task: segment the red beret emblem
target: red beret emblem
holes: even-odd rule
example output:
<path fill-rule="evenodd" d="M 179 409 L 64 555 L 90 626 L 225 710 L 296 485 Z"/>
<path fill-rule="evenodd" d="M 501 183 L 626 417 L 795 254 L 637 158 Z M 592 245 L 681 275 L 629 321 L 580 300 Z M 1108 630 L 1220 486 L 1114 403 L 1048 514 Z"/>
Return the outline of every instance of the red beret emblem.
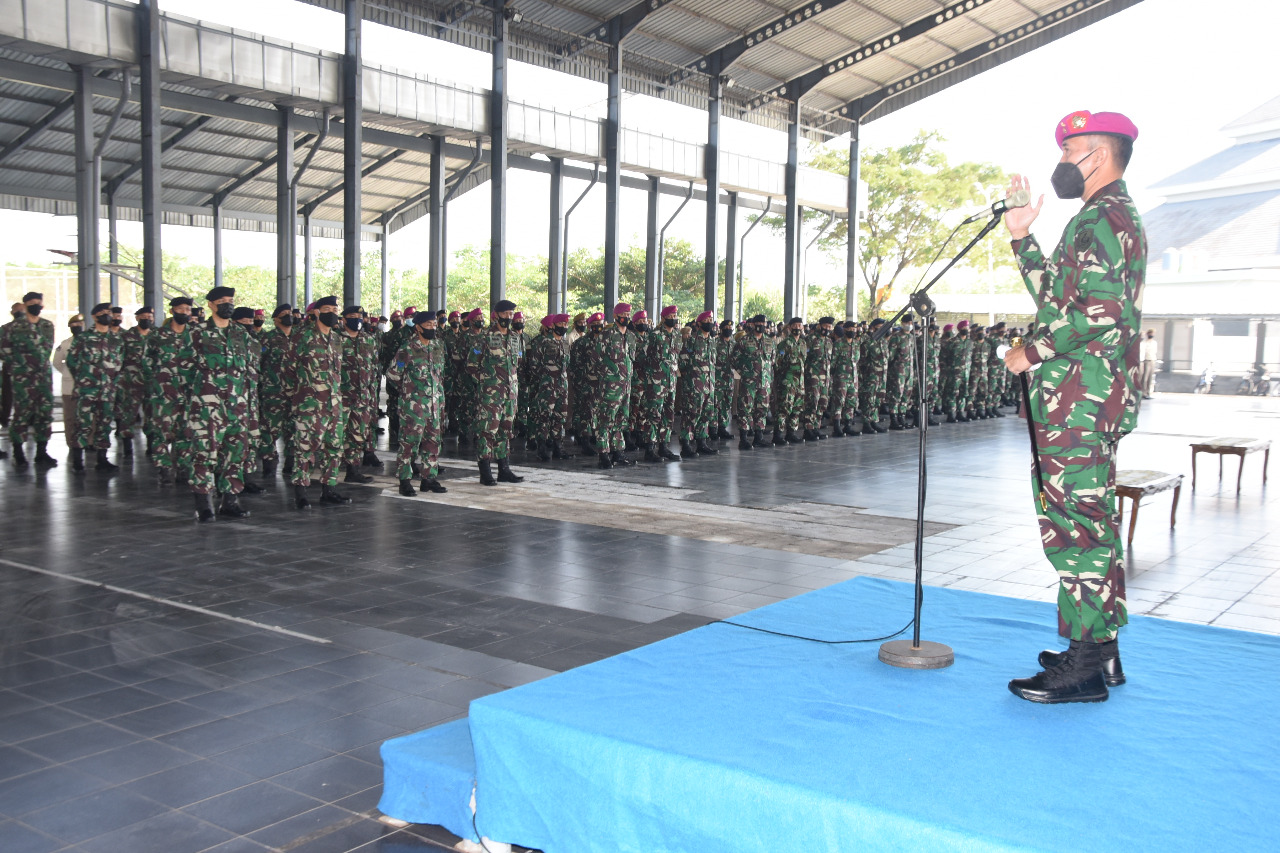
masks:
<path fill-rule="evenodd" d="M 1083 115 L 1077 115 L 1072 118 L 1071 122 L 1074 129 L 1083 129 L 1087 123 L 1087 116 Z"/>

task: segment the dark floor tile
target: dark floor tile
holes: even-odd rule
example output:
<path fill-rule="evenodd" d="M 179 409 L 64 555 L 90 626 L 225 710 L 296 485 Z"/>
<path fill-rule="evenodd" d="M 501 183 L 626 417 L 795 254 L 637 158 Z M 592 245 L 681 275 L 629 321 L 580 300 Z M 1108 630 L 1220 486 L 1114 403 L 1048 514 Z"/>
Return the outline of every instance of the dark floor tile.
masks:
<path fill-rule="evenodd" d="M 0 848 L 6 853 L 51 853 L 64 847 L 64 842 L 43 834 L 13 821 L 0 821 Z"/>
<path fill-rule="evenodd" d="M 375 676 L 360 683 L 370 685 L 389 694 L 400 692 L 420 695 L 458 679 L 458 675 L 442 672 L 427 665 L 403 667 L 396 671 Z M 388 695 L 388 700 L 398 697 Z"/>
<path fill-rule="evenodd" d="M 198 757 L 153 740 L 144 740 L 103 752 L 72 762 L 69 766 L 89 773 L 111 783 L 124 783 L 196 761 Z"/>
<path fill-rule="evenodd" d="M 249 838 L 276 850 L 291 850 L 303 840 L 327 834 L 363 819 L 342 809 L 329 805 L 324 805 L 248 834 Z"/>
<path fill-rule="evenodd" d="M 244 836 L 237 836 L 228 841 L 210 848 L 202 853 L 261 853 L 270 849 Z"/>
<path fill-rule="evenodd" d="M 121 686 L 113 689 L 76 699 L 60 703 L 63 708 L 82 714 L 92 719 L 105 720 L 118 715 L 165 703 L 169 700 L 154 693 L 131 686 Z"/>
<path fill-rule="evenodd" d="M 79 847 L 88 853 L 187 853 L 206 850 L 234 838 L 232 833 L 179 811 L 168 811 L 161 814 L 123 828 L 97 836 L 81 843 Z"/>
<path fill-rule="evenodd" d="M 506 688 L 483 680 L 475 679 L 460 679 L 432 690 L 423 694 L 425 698 L 451 706 L 466 709 L 472 700 L 495 693 L 500 692 Z"/>
<path fill-rule="evenodd" d="M 25 694 L 49 703 L 59 703 L 112 690 L 120 686 L 117 682 L 101 677 L 90 672 L 79 672 L 73 674 L 43 681 L 23 688 Z"/>
<path fill-rule="evenodd" d="M 286 694 L 264 688 L 260 683 L 251 683 L 222 689 L 189 697 L 184 700 L 188 704 L 222 715 L 231 716 L 264 707 L 289 698 Z"/>
<path fill-rule="evenodd" d="M 81 726 L 87 722 L 86 718 L 54 706 L 45 706 L 11 715 L 4 719 L 0 729 L 0 739 L 10 743 L 16 743 L 45 736 Z"/>
<path fill-rule="evenodd" d="M 355 681 L 309 695 L 308 699 L 345 714 L 410 695 L 409 693 L 366 681 Z M 454 676 L 442 676 L 451 680 Z"/>
<path fill-rule="evenodd" d="M 112 788 L 67 801 L 23 816 L 22 821 L 40 831 L 71 843 L 78 843 L 155 816 L 167 811 L 164 805 L 121 788 Z"/>
<path fill-rule="evenodd" d="M 402 735 L 412 730 L 365 717 L 358 714 L 352 714 L 300 729 L 292 734 L 300 740 L 337 752 L 345 752 L 373 742 L 378 742 Z"/>
<path fill-rule="evenodd" d="M 111 724 L 146 737 L 157 737 L 173 732 L 189 728 L 215 719 L 216 715 L 203 709 L 180 702 L 171 702 L 164 704 L 112 718 Z"/>
<path fill-rule="evenodd" d="M 341 715 L 341 713 L 321 703 L 312 701 L 308 698 L 295 698 L 238 715 L 230 719 L 235 722 L 257 727 L 280 733 L 294 730 L 300 727 L 328 720 Z"/>
<path fill-rule="evenodd" d="M 221 718 L 161 736 L 157 740 L 175 748 L 204 757 L 212 756 L 236 748 L 263 740 L 271 736 L 271 730 L 236 718 Z"/>
<path fill-rule="evenodd" d="M 316 800 L 264 781 L 259 781 L 248 786 L 186 807 L 184 811 L 197 817 L 238 834 L 246 834 L 316 808 L 319 804 Z"/>
<path fill-rule="evenodd" d="M 371 819 L 364 819 L 311 840 L 294 848 L 290 853 L 349 853 L 356 850 L 365 851 L 365 845 L 374 844 L 368 851 L 377 850 L 380 845 L 389 853 L 396 850 L 397 839 L 401 837 L 399 831 Z M 410 846 L 407 850 L 415 850 Z"/>
<path fill-rule="evenodd" d="M 460 706 L 451 705 L 418 697 L 412 697 L 375 706 L 361 711 L 359 715 L 397 728 L 403 731 L 418 731 L 457 713 Z"/>
<path fill-rule="evenodd" d="M 308 667 L 258 680 L 251 683 L 272 691 L 289 696 L 300 696 L 345 683 L 354 679 L 315 667 Z"/>
<path fill-rule="evenodd" d="M 335 755 L 275 776 L 271 782 L 325 802 L 331 802 L 382 783 L 382 768 L 346 755 Z"/>
<path fill-rule="evenodd" d="M 104 723 L 91 722 L 78 727 L 22 742 L 22 748 L 47 758 L 57 763 L 62 763 L 136 742 L 141 739 L 136 735 Z"/>
<path fill-rule="evenodd" d="M 23 775 L 50 766 L 55 763 L 47 758 L 32 754 L 21 748 L 9 746 L 0 747 L 0 781 Z"/>
<path fill-rule="evenodd" d="M 106 787 L 106 783 L 100 779 L 66 766 L 54 766 L 0 783 L 0 814 L 17 817 L 31 811 L 99 790 Z"/>
<path fill-rule="evenodd" d="M 139 779 L 126 785 L 128 789 L 174 808 L 178 808 L 245 787 L 257 781 L 253 776 L 208 760 L 199 760 Z"/>
<path fill-rule="evenodd" d="M 297 739 L 287 735 L 279 735 L 258 743 L 225 752 L 216 757 L 216 761 L 260 779 L 264 779 L 320 760 L 334 754 L 329 750 Z"/>

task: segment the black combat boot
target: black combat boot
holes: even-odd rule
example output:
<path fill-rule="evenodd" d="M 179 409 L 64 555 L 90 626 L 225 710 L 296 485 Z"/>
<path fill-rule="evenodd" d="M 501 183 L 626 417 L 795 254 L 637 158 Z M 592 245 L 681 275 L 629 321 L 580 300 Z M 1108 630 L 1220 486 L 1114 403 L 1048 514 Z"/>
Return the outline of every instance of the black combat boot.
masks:
<path fill-rule="evenodd" d="M 579 437 L 578 441 L 579 447 L 583 450 L 585 455 L 595 455 L 600 452 L 593 439 L 589 434 L 584 434 Z"/>
<path fill-rule="evenodd" d="M 84 463 L 84 452 L 82 448 L 74 447 L 71 451 L 72 470 L 76 472 L 82 472 L 85 470 Z"/>
<path fill-rule="evenodd" d="M 733 440 L 733 433 L 723 425 L 719 427 L 716 437 L 720 440 Z"/>
<path fill-rule="evenodd" d="M 486 486 L 496 486 L 497 482 L 492 473 L 492 465 L 491 460 L 481 459 L 478 464 L 480 475 L 480 484 Z"/>
<path fill-rule="evenodd" d="M 504 458 L 497 461 L 499 471 L 497 479 L 501 482 L 512 483 L 519 483 L 524 481 L 523 477 L 514 474 L 510 467 L 509 458 Z"/>
<path fill-rule="evenodd" d="M 447 488 L 440 484 L 436 478 L 423 475 L 420 484 L 420 489 L 425 492 L 428 491 L 439 494 L 447 493 Z"/>
<path fill-rule="evenodd" d="M 311 503 L 308 499 L 306 492 L 306 487 L 302 485 L 294 485 L 295 505 L 297 509 L 307 509 L 311 507 Z"/>
<path fill-rule="evenodd" d="M 538 460 L 542 462 L 547 462 L 551 460 L 550 442 L 539 439 L 535 439 L 535 448 Z"/>
<path fill-rule="evenodd" d="M 803 433 L 803 439 L 806 441 L 814 441 L 818 440 L 815 431 L 811 429 L 806 428 Z"/>
<path fill-rule="evenodd" d="M 814 435 L 815 439 L 820 440 L 824 440 L 828 438 L 826 434 L 822 432 L 821 425 L 820 423 L 818 427 L 814 431 Z"/>
<path fill-rule="evenodd" d="M 123 457 L 127 459 L 132 459 L 134 455 L 133 438 L 131 434 L 129 437 L 122 438 L 122 449 Z"/>
<path fill-rule="evenodd" d="M 366 450 L 363 454 L 361 465 L 368 467 L 381 468 L 383 463 L 374 451 L 370 450 Z"/>
<path fill-rule="evenodd" d="M 708 456 L 717 454 L 718 450 L 709 446 L 707 438 L 701 438 L 697 441 L 695 449 L 698 454 Z"/>
<path fill-rule="evenodd" d="M 147 459 L 152 459 L 154 455 L 154 449 L 152 441 L 149 439 L 147 439 L 146 444 L 146 449 L 144 454 Z"/>
<path fill-rule="evenodd" d="M 104 449 L 97 449 L 97 457 L 95 469 L 105 471 L 114 471 L 118 470 L 118 466 L 110 462 L 107 455 L 108 451 Z"/>
<path fill-rule="evenodd" d="M 751 434 L 747 429 L 742 429 L 740 433 L 738 449 L 742 451 L 748 451 L 753 449 Z"/>
<path fill-rule="evenodd" d="M 277 457 L 273 455 L 262 457 L 262 475 L 265 477 L 274 477 L 277 466 Z"/>
<path fill-rule="evenodd" d="M 861 431 L 863 435 L 875 435 L 878 431 L 875 426 L 874 422 L 869 419 L 864 419 L 863 426 Z"/>
<path fill-rule="evenodd" d="M 636 464 L 634 461 L 624 455 L 621 451 L 613 450 L 610 455 L 611 460 L 616 467 L 630 467 Z"/>
<path fill-rule="evenodd" d="M 558 439 L 552 442 L 551 441 L 552 453 L 552 458 L 558 460 L 573 458 L 577 454 L 564 450 L 561 445 L 561 443 Z"/>
<path fill-rule="evenodd" d="M 665 460 L 671 462 L 680 462 L 683 455 L 672 452 L 667 443 L 663 441 L 658 443 L 658 454 Z"/>
<path fill-rule="evenodd" d="M 831 437 L 844 437 L 844 427 L 840 418 L 833 418 L 830 431 Z"/>
<path fill-rule="evenodd" d="M 681 440 L 681 448 L 680 457 L 684 459 L 697 459 L 698 452 L 690 441 L 685 440 Z"/>
<path fill-rule="evenodd" d="M 1101 664 L 1104 680 L 1108 688 L 1125 684 L 1126 680 L 1122 667 L 1116 639 L 1099 643 Z M 1041 652 L 1038 658 L 1039 664 L 1047 668 L 1060 665 L 1070 652 L 1056 652 L 1049 649 Z"/>
<path fill-rule="evenodd" d="M 157 485 L 164 487 L 175 485 L 172 471 L 167 468 L 159 468 L 157 471 Z M 80 464 L 83 465 L 82 459 Z"/>
<path fill-rule="evenodd" d="M 1009 681 L 1008 687 L 1012 693 L 1026 700 L 1046 704 L 1106 701 L 1109 696 L 1103 673 L 1101 657 L 1101 643 L 1072 640 L 1069 649 L 1056 665 L 1047 668 L 1033 677 Z"/>
<path fill-rule="evenodd" d="M 792 430 L 788 430 L 786 434 L 786 443 L 791 444 L 799 444 L 804 442 L 803 438 L 797 435 Z"/>
<path fill-rule="evenodd" d="M 767 448 L 772 446 L 771 441 L 765 438 L 764 431 L 763 429 L 755 429 L 753 436 L 753 447 L 758 448 Z"/>
<path fill-rule="evenodd" d="M 20 443 L 14 443 L 12 447 L 14 465 L 18 468 L 26 468 L 29 463 L 24 451 L 24 446 Z"/>
<path fill-rule="evenodd" d="M 213 496 L 209 494 L 205 494 L 193 493 L 194 502 L 197 516 L 197 520 L 201 523 L 206 523 L 213 522 L 216 517 L 213 502 Z"/>
<path fill-rule="evenodd" d="M 927 418 L 927 422 L 928 426 L 940 426 L 941 422 L 936 419 L 931 413 Z"/>
<path fill-rule="evenodd" d="M 992 417 L 1001 418 L 1005 417 L 1004 413 L 1000 412 L 999 407 L 992 407 L 990 411 Z"/>
<path fill-rule="evenodd" d="M 598 454 L 598 462 L 597 467 L 601 470 L 607 470 L 612 469 L 613 463 L 610 454 L 606 452 L 602 452 Z"/>
<path fill-rule="evenodd" d="M 651 444 L 645 449 L 645 454 L 643 458 L 645 462 L 654 463 L 663 463 L 663 458 L 654 449 L 655 445 Z"/>
<path fill-rule="evenodd" d="M 293 473 L 294 467 L 294 457 L 290 454 L 285 454 L 283 464 L 281 471 L 282 476 L 287 477 Z"/>
<path fill-rule="evenodd" d="M 892 414 L 890 418 L 889 430 L 900 431 L 906 429 L 902 415 Z"/>
<path fill-rule="evenodd" d="M 219 510 L 220 515 L 231 518 L 245 518 L 249 516 L 250 512 L 242 507 L 239 503 L 237 494 L 229 493 L 223 496 Z"/>
<path fill-rule="evenodd" d="M 47 451 L 47 442 L 37 442 L 37 451 L 34 460 L 35 464 L 40 467 L 56 467 L 58 463 L 56 459 L 49 455 Z"/>
<path fill-rule="evenodd" d="M 953 410 L 947 410 L 946 423 L 951 424 L 956 423 L 957 419 L 955 414 Z"/>
<path fill-rule="evenodd" d="M 626 431 L 624 434 L 624 451 L 629 452 L 635 451 L 639 447 L 634 431 Z"/>
<path fill-rule="evenodd" d="M 347 472 L 343 482 L 352 483 L 367 483 L 373 480 L 372 476 L 361 473 L 357 465 L 353 464 L 349 464 L 345 467 Z"/>
<path fill-rule="evenodd" d="M 781 446 L 788 443 L 781 430 L 775 429 L 773 433 L 772 444 L 775 446 Z"/>
<path fill-rule="evenodd" d="M 261 486 L 246 478 L 241 481 L 243 486 L 242 491 L 248 494 L 261 494 L 264 490 Z"/>
<path fill-rule="evenodd" d="M 335 488 L 326 484 L 322 486 L 322 493 L 320 501 L 322 504 L 337 505 L 348 505 L 352 503 L 352 500 L 338 492 Z"/>
<path fill-rule="evenodd" d="M 538 443 L 537 439 L 531 436 L 529 437 L 525 443 L 525 450 L 530 452 L 538 450 Z"/>
<path fill-rule="evenodd" d="M 399 479 L 399 494 L 408 497 L 414 496 L 418 493 L 413 487 L 411 479 Z"/>

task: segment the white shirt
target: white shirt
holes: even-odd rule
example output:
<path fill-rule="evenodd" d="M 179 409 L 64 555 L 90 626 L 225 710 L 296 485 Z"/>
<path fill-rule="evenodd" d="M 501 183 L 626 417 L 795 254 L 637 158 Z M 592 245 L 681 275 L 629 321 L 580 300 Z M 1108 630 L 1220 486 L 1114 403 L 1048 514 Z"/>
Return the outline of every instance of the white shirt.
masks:
<path fill-rule="evenodd" d="M 1142 361 L 1156 361 L 1158 357 L 1158 347 L 1157 340 L 1153 338 L 1144 338 L 1141 343 L 1140 348 L 1140 357 Z"/>

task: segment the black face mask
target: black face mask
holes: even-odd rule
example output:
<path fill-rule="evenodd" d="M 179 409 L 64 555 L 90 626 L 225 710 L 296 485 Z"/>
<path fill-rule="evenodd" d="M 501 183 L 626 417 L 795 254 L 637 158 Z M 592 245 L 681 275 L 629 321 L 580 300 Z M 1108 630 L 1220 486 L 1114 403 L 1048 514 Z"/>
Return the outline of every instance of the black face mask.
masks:
<path fill-rule="evenodd" d="M 511 325 L 512 330 L 517 331 L 521 331 L 525 328 L 525 324 L 522 322 L 513 322 Z"/>
<path fill-rule="evenodd" d="M 122 325 L 122 318 L 115 317 L 113 316 L 111 320 L 111 325 L 114 327 L 118 327 Z M 230 314 L 227 315 L 230 316 Z"/>
<path fill-rule="evenodd" d="M 483 328 L 483 320 L 475 320 L 470 323 L 473 330 L 479 330 Z"/>
<path fill-rule="evenodd" d="M 216 316 L 221 319 L 231 319 L 234 312 L 234 306 L 230 303 L 220 303 L 215 307 Z"/>
<path fill-rule="evenodd" d="M 594 325 L 590 327 L 590 332 L 593 334 L 599 334 L 602 330 L 602 326 L 598 325 Z"/>
<path fill-rule="evenodd" d="M 574 327 L 575 331 L 581 334 L 585 331 L 585 327 L 580 324 L 575 324 Z"/>
<path fill-rule="evenodd" d="M 339 323 L 341 319 L 336 313 L 330 312 L 318 313 L 319 322 L 330 328 L 336 327 Z"/>
<path fill-rule="evenodd" d="M 71 326 L 70 329 L 73 336 L 77 336 L 83 332 L 83 326 Z"/>
<path fill-rule="evenodd" d="M 663 322 L 666 327 L 670 328 L 674 328 L 677 324 L 677 318 L 664 318 Z"/>
<path fill-rule="evenodd" d="M 449 324 L 450 327 L 455 330 L 459 328 L 460 324 L 458 321 L 450 321 Z"/>
<path fill-rule="evenodd" d="M 1065 162 L 1059 162 L 1052 173 L 1050 180 L 1051 185 L 1058 197 L 1065 200 L 1080 199 L 1083 195 L 1087 178 L 1083 174 L 1079 166 L 1095 152 L 1091 151 L 1075 163 Z M 1096 170 L 1087 177 L 1092 177 Z"/>
<path fill-rule="evenodd" d="M 436 336 L 436 329 L 432 328 L 423 328 L 418 331 L 425 340 L 433 340 Z"/>
<path fill-rule="evenodd" d="M 754 334 L 758 335 L 762 335 L 765 331 L 765 327 L 756 325 L 753 330 Z"/>
<path fill-rule="evenodd" d="M 359 318 L 345 318 L 344 321 L 347 328 L 352 331 L 359 332 L 363 325 L 363 321 Z"/>
<path fill-rule="evenodd" d="M 833 333 L 834 337 L 843 339 L 844 335 L 844 330 L 841 328 L 834 328 Z"/>
<path fill-rule="evenodd" d="M 294 319 L 292 315 L 284 315 L 279 318 L 280 325 L 284 327 L 291 327 L 294 323 Z"/>
<path fill-rule="evenodd" d="M 264 324 L 264 319 L 255 319 L 253 322 L 253 326 L 256 328 L 261 328 Z"/>
<path fill-rule="evenodd" d="M 154 323 L 152 320 L 147 319 L 137 320 L 137 327 L 141 330 L 149 330 L 153 327 Z"/>
<path fill-rule="evenodd" d="M 510 318 L 499 317 L 497 319 L 498 325 L 502 328 L 509 328 L 511 323 Z"/>
<path fill-rule="evenodd" d="M 191 319 L 191 315 L 184 313 L 174 313 L 172 317 L 173 321 L 174 322 L 181 326 L 186 325 Z"/>
<path fill-rule="evenodd" d="M 100 314 L 94 316 L 95 322 L 100 325 L 107 326 L 111 325 L 111 314 Z"/>
<path fill-rule="evenodd" d="M 799 337 L 802 333 L 802 329 L 791 329 L 790 334 L 794 337 Z"/>
<path fill-rule="evenodd" d="M 714 333 L 716 326 L 713 322 L 705 322 L 700 325 L 702 331 L 706 333 Z"/>
<path fill-rule="evenodd" d="M 554 326 L 553 329 L 553 334 L 558 337 L 564 336 L 567 332 L 567 328 L 562 326 Z"/>
<path fill-rule="evenodd" d="M 26 312 L 33 316 L 37 316 L 41 313 L 42 309 L 42 305 L 26 305 Z"/>
<path fill-rule="evenodd" d="M 632 325 L 632 330 L 637 333 L 644 333 L 648 331 L 648 326 L 642 324 Z"/>
<path fill-rule="evenodd" d="M 626 328 L 629 324 L 630 320 L 626 317 L 620 317 L 615 320 L 618 326 L 622 328 Z"/>

